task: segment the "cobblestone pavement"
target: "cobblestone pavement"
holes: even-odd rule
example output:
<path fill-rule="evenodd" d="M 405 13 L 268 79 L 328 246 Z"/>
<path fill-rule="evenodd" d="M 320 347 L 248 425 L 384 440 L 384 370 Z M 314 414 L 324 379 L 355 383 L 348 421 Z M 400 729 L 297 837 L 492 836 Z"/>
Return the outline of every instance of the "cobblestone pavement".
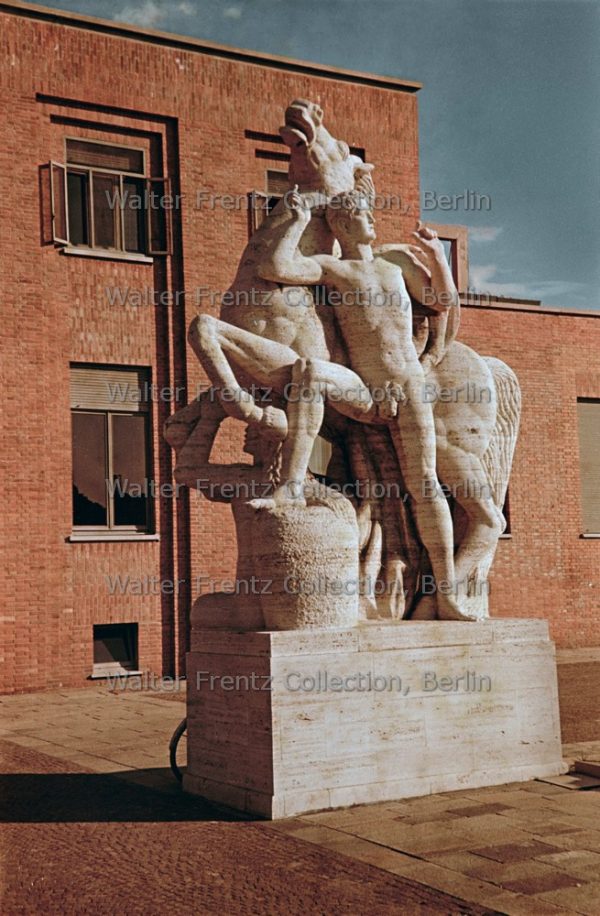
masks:
<path fill-rule="evenodd" d="M 600 793 L 598 780 L 587 779 L 585 792 L 546 782 L 530 782 L 308 815 L 270 823 L 229 818 L 196 799 L 182 795 L 168 768 L 168 740 L 185 713 L 184 694 L 95 687 L 84 690 L 68 690 L 0 698 L 0 743 L 1 777 L 0 861 L 5 877 L 1 913 L 132 913 L 310 914 L 477 913 L 533 914 L 577 913 L 600 916 Z M 566 757 L 598 758 L 599 743 L 566 747 Z"/>

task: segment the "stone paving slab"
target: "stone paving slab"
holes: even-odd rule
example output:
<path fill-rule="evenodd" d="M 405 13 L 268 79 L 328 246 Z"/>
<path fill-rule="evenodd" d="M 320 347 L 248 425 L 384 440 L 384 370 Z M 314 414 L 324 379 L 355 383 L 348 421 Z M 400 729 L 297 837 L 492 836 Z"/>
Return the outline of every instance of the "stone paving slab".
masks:
<path fill-rule="evenodd" d="M 572 790 L 581 790 L 600 787 L 600 779 L 593 775 L 582 773 L 571 773 L 552 777 L 545 777 L 542 781 Z"/>
<path fill-rule="evenodd" d="M 250 827 L 285 845 L 288 882 L 308 869 L 310 894 L 316 894 L 308 862 L 344 863 L 343 874 L 361 874 L 365 898 L 359 909 L 335 910 L 335 898 L 328 891 L 326 912 L 419 913 L 505 913 L 509 916 L 578 913 L 600 916 L 600 789 L 577 791 L 552 783 L 537 781 L 448 793 L 311 814 L 268 823 L 233 823 L 223 849 L 229 877 L 223 878 L 225 864 L 213 848 L 219 864 L 206 913 L 220 896 L 222 913 L 266 912 L 246 908 L 235 870 L 238 838 Z M 208 809 L 211 826 L 223 826 L 223 817 L 180 791 L 168 768 L 168 741 L 185 712 L 184 692 L 110 690 L 96 685 L 88 690 L 69 690 L 0 698 L 0 736 L 24 759 L 42 760 L 62 773 L 82 773 L 120 788 L 111 790 L 135 820 L 137 793 L 153 798 L 151 817 L 159 821 L 166 803 L 177 824 L 168 841 L 182 849 L 189 875 L 182 866 L 175 870 L 186 889 L 197 865 L 192 852 L 203 857 L 203 866 L 211 872 L 208 848 L 214 837 L 205 830 Z M 407 882 L 413 896 L 407 904 L 377 898 L 379 909 L 369 909 L 368 894 L 380 879 Z M 600 742 L 566 746 L 565 758 L 600 760 Z M 156 859 L 149 857 L 168 889 L 164 895 L 179 914 L 187 912 Z M 177 829 L 200 829 L 191 846 L 178 846 Z M 276 913 L 317 912 L 313 895 L 312 906 L 272 910 Z M 73 857 L 84 837 L 72 837 L 65 841 Z M 237 889 L 232 896 L 220 880 L 232 881 Z M 135 862 L 139 851 L 131 851 L 129 838 L 122 841 Z M 433 895 L 423 904 L 414 888 Z M 248 879 L 251 893 L 261 878 Z M 109 816 L 116 817 L 114 807 L 109 806 Z M 141 855 L 140 868 L 149 866 Z"/>
<path fill-rule="evenodd" d="M 538 900 L 559 905 L 571 912 L 575 912 L 584 916 L 597 916 L 600 911 L 599 903 L 600 899 L 600 882 L 594 882 L 583 886 L 550 891 L 539 895 Z"/>
<path fill-rule="evenodd" d="M 280 916 L 304 916 L 310 914 L 395 916 L 404 913 L 419 916 L 493 916 L 498 911 L 461 900 L 458 895 L 429 888 L 421 883 L 273 830 L 267 822 L 249 823 L 217 813 L 200 800 L 178 793 L 174 796 L 116 779 L 5 741 L 0 741 L 0 913 L 12 916 L 16 913 L 65 916 L 131 914 L 138 916 L 171 913 L 181 916 Z"/>

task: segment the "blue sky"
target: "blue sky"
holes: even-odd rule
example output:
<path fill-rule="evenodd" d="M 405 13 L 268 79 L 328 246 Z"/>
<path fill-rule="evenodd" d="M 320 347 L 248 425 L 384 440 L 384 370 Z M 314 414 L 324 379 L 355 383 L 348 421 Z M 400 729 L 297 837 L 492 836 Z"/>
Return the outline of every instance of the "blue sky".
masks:
<path fill-rule="evenodd" d="M 494 294 L 541 299 L 547 305 L 600 310 L 600 0 L 222 0 L 62 0 L 56 4 L 46 0 L 46 5 L 272 53 L 421 81 L 425 85 L 420 94 L 421 194 L 459 196 L 466 190 L 490 198 L 490 209 L 468 209 L 458 200 L 456 210 L 426 209 L 423 217 L 435 222 L 460 223 L 470 226 L 471 288 Z"/>

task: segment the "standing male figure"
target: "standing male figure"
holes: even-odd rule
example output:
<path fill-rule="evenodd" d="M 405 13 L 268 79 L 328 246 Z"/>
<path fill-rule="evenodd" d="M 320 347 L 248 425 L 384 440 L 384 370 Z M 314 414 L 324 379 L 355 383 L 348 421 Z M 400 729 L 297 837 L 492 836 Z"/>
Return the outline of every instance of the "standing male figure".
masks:
<path fill-rule="evenodd" d="M 376 418 L 388 424 L 407 490 L 412 498 L 417 526 L 423 543 L 428 552 L 437 587 L 438 612 L 441 619 L 472 619 L 460 611 L 455 599 L 453 527 L 449 507 L 439 485 L 436 469 L 436 436 L 432 406 L 423 396 L 424 374 L 413 343 L 411 305 L 401 268 L 372 252 L 372 243 L 375 239 L 374 221 L 366 197 L 354 190 L 329 201 L 327 220 L 342 249 L 342 259 L 327 255 L 304 256 L 297 247 L 310 218 L 310 210 L 304 207 L 299 193 L 290 192 L 286 203 L 294 218 L 259 265 L 259 272 L 266 280 L 291 285 L 324 284 L 331 292 L 330 300 L 350 359 L 352 388 L 341 387 L 339 368 L 320 360 L 307 360 L 302 373 L 324 411 L 322 396 L 327 396 L 338 409 L 370 423 Z M 421 229 L 415 235 L 419 244 L 407 250 L 407 260 L 423 275 L 423 258 L 434 288 L 447 286 L 443 271 L 448 268 L 439 242 L 431 231 Z M 302 435 L 289 435 L 284 447 L 286 473 L 275 501 L 290 499 L 289 486 L 301 487 L 313 443 L 305 429 Z M 431 305 L 440 313 L 451 307 L 447 297 L 441 297 Z M 316 436 L 318 419 L 313 408 L 312 431 Z"/>

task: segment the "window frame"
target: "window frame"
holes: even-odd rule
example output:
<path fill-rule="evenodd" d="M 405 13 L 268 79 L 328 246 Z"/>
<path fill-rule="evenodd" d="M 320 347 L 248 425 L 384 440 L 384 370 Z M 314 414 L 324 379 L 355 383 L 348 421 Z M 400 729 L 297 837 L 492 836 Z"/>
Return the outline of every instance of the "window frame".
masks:
<path fill-rule="evenodd" d="M 164 246 L 153 248 L 152 235 L 151 207 L 146 205 L 140 208 L 139 228 L 143 238 L 139 251 L 130 251 L 126 247 L 124 192 L 124 180 L 131 179 L 143 183 L 143 192 L 146 196 L 146 201 L 153 200 L 152 193 L 154 186 L 159 182 L 163 190 L 163 196 L 171 196 L 171 179 L 166 176 L 153 176 L 148 174 L 149 164 L 148 151 L 142 147 L 83 137 L 67 135 L 63 138 L 64 162 L 50 160 L 50 198 L 52 233 L 52 241 L 67 253 L 119 259 L 151 259 L 155 256 L 167 256 L 173 254 L 171 207 L 160 207 L 164 224 Z M 96 245 L 96 229 L 94 215 L 94 179 L 95 175 L 113 175 L 118 177 L 119 215 L 115 222 L 115 234 L 120 247 L 101 247 Z M 85 143 L 130 151 L 141 154 L 143 171 L 130 171 L 101 166 L 93 166 L 68 162 L 68 142 Z M 85 211 L 88 243 L 71 242 L 69 228 L 69 204 L 68 177 L 70 173 L 86 176 L 87 196 Z M 65 236 L 57 231 L 60 203 L 58 196 L 59 188 L 55 179 L 55 170 L 62 171 L 61 192 L 64 202 Z"/>
<path fill-rule="evenodd" d="M 144 409 L 135 411 L 128 407 L 107 409 L 100 407 L 70 407 L 71 418 L 76 414 L 97 415 L 104 417 L 104 484 L 106 500 L 107 525 L 83 525 L 75 523 L 73 500 L 71 507 L 71 532 L 73 536 L 100 535 L 106 538 L 126 536 L 152 536 L 156 534 L 156 511 L 152 494 L 154 478 L 153 432 L 151 401 L 144 401 Z M 146 521 L 144 525 L 115 525 L 115 496 L 110 493 L 109 482 L 114 485 L 113 463 L 114 437 L 111 417 L 116 416 L 144 417 L 144 446 L 145 481 L 150 491 L 146 496 Z M 84 368 L 90 371 L 118 368 L 72 363 L 69 369 Z M 74 425 L 71 419 L 71 445 L 72 451 L 74 446 Z M 71 474 L 72 488 L 75 484 L 73 472 L 73 457 L 72 459 Z M 127 369 L 135 369 L 140 367 L 121 367 Z"/>
<path fill-rule="evenodd" d="M 93 680 L 117 676 L 121 677 L 134 676 L 142 673 L 139 667 L 139 621 L 134 621 L 122 622 L 94 623 L 92 627 L 92 672 L 89 677 Z M 107 662 L 95 662 L 96 645 L 109 637 L 107 633 L 103 638 L 99 630 L 108 628 L 122 628 L 123 632 L 121 637 L 126 648 L 130 648 L 131 654 L 131 660 Z"/>
<path fill-rule="evenodd" d="M 592 540 L 596 539 L 600 539 L 600 525 L 597 526 L 597 530 L 586 530 L 585 499 L 585 490 L 582 459 L 584 456 L 582 447 L 581 422 L 580 405 L 587 404 L 595 404 L 600 413 L 600 397 L 584 395 L 576 395 L 575 404 L 576 431 L 577 439 L 577 464 L 579 487 L 579 538 Z"/>
<path fill-rule="evenodd" d="M 77 533 L 88 533 L 101 532 L 107 534 L 112 533 L 135 534 L 154 533 L 152 502 L 150 495 L 146 495 L 146 525 L 116 525 L 115 520 L 115 496 L 110 493 L 109 484 L 114 485 L 113 463 L 114 447 L 114 437 L 112 417 L 116 415 L 122 416 L 143 417 L 144 421 L 145 449 L 145 467 L 147 473 L 151 465 L 151 428 L 149 411 L 134 412 L 126 410 L 103 410 L 96 408 L 71 408 L 71 415 L 98 415 L 104 417 L 105 453 L 105 479 L 104 477 L 106 501 L 107 525 L 79 525 L 72 521 L 72 532 Z M 147 474 L 146 479 L 149 484 L 151 477 Z"/>
<path fill-rule="evenodd" d="M 65 190 L 65 204 L 67 235 L 69 235 L 69 217 L 68 176 L 69 172 L 86 175 L 88 188 L 87 199 L 87 227 L 89 240 L 87 244 L 74 244 L 69 240 L 67 244 L 76 249 L 83 248 L 96 251 L 107 252 L 113 252 L 120 255 L 129 254 L 146 254 L 148 250 L 147 221 L 143 219 L 144 235 L 142 251 L 129 253 L 125 247 L 125 209 L 123 205 L 119 204 L 119 219 L 115 221 L 116 234 L 121 247 L 111 247 L 97 246 L 95 236 L 96 232 L 94 206 L 94 190 L 93 183 L 95 174 L 107 174 L 119 176 L 119 200 L 123 201 L 123 177 L 146 180 L 148 167 L 146 150 L 141 147 L 120 144 L 108 141 L 91 139 L 68 135 L 63 138 L 64 150 Z M 88 166 L 77 163 L 69 163 L 68 146 L 70 142 L 87 143 L 111 148 L 124 149 L 141 154 L 143 167 L 142 173 L 113 169 L 109 167 Z"/>
<path fill-rule="evenodd" d="M 441 224 L 427 221 L 426 226 L 436 231 L 440 241 L 449 243 L 450 247 L 448 260 L 453 278 L 458 292 L 464 294 L 469 291 L 469 262 L 468 239 L 468 229 L 464 226 L 449 224 Z"/>

